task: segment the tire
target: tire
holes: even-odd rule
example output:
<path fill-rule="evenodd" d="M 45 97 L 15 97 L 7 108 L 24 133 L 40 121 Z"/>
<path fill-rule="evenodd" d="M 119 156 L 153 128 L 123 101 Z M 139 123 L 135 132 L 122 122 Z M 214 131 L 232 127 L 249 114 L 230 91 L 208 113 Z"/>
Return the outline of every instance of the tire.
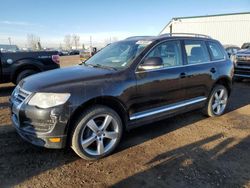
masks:
<path fill-rule="evenodd" d="M 26 70 L 25 70 L 19 73 L 17 76 L 15 83 L 16 85 L 23 79 L 27 77 L 36 73 L 37 73 L 37 71 L 30 69 Z"/>
<path fill-rule="evenodd" d="M 102 158 L 112 153 L 119 143 L 121 139 L 123 132 L 123 128 L 121 119 L 117 113 L 112 109 L 106 106 L 99 105 L 95 105 L 81 114 L 79 118 L 76 122 L 73 129 L 71 136 L 71 146 L 77 155 L 82 158 L 88 160 L 94 160 Z"/>
<path fill-rule="evenodd" d="M 225 111 L 228 101 L 228 91 L 226 87 L 222 85 L 215 85 L 215 86 L 210 94 L 210 95 L 204 108 L 203 109 L 203 113 L 208 116 L 210 117 L 214 117 L 221 116 Z M 224 91 L 224 93 L 221 93 L 221 91 Z"/>

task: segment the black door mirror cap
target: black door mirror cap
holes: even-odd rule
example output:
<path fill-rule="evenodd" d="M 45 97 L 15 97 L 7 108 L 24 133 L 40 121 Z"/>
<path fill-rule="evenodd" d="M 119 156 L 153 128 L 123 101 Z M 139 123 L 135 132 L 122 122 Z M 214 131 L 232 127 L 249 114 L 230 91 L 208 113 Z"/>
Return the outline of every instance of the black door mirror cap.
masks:
<path fill-rule="evenodd" d="M 142 63 L 139 67 L 140 70 L 145 70 L 158 69 L 163 67 L 164 66 L 163 61 L 161 57 L 150 57 L 146 59 L 143 64 Z"/>

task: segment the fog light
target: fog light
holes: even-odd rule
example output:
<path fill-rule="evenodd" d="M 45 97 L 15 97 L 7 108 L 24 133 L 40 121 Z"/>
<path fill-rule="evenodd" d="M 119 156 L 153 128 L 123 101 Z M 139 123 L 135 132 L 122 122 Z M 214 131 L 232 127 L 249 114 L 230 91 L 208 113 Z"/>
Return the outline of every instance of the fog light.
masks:
<path fill-rule="evenodd" d="M 61 138 L 49 138 L 49 141 L 55 143 L 57 143 L 61 141 Z"/>

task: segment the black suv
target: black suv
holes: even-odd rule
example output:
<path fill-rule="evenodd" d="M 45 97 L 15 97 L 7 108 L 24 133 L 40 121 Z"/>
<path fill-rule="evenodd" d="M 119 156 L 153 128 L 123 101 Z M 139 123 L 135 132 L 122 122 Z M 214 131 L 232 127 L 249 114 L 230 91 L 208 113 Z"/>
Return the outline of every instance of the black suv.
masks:
<path fill-rule="evenodd" d="M 192 110 L 201 108 L 207 116 L 218 116 L 224 113 L 230 95 L 233 72 L 233 65 L 222 46 L 219 42 L 208 37 L 197 35 L 193 36 L 166 34 L 155 37 L 131 37 L 125 40 L 110 44 L 81 65 L 40 73 L 22 80 L 13 92 L 11 99 L 12 121 L 18 133 L 26 140 L 36 145 L 51 148 L 62 148 L 69 144 L 78 155 L 85 159 L 97 159 L 108 155 L 116 148 L 122 136 L 124 131 L 140 125 L 149 123 Z"/>

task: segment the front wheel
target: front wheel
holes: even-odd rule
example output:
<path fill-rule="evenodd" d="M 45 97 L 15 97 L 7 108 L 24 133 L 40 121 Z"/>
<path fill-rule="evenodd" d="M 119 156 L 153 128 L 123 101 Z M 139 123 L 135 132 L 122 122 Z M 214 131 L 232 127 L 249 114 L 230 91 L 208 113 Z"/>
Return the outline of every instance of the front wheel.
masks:
<path fill-rule="evenodd" d="M 72 139 L 71 141 L 73 150 L 83 159 L 92 160 L 98 159 L 106 156 L 110 154 L 116 147 L 119 143 L 121 138 L 123 129 L 122 128 L 122 122 L 119 116 L 115 111 L 108 107 L 99 105 L 98 106 L 94 106 L 88 110 L 82 113 L 79 119 L 75 125 L 72 135 Z"/>
<path fill-rule="evenodd" d="M 222 115 L 225 111 L 228 101 L 228 91 L 226 87 L 222 85 L 216 85 L 212 91 L 210 95 L 206 105 L 203 110 L 203 111 L 207 116 L 214 117 Z"/>
<path fill-rule="evenodd" d="M 16 85 L 23 79 L 27 77 L 37 73 L 37 71 L 30 69 L 26 70 L 25 70 L 21 72 L 18 74 L 16 79 L 15 82 Z"/>

